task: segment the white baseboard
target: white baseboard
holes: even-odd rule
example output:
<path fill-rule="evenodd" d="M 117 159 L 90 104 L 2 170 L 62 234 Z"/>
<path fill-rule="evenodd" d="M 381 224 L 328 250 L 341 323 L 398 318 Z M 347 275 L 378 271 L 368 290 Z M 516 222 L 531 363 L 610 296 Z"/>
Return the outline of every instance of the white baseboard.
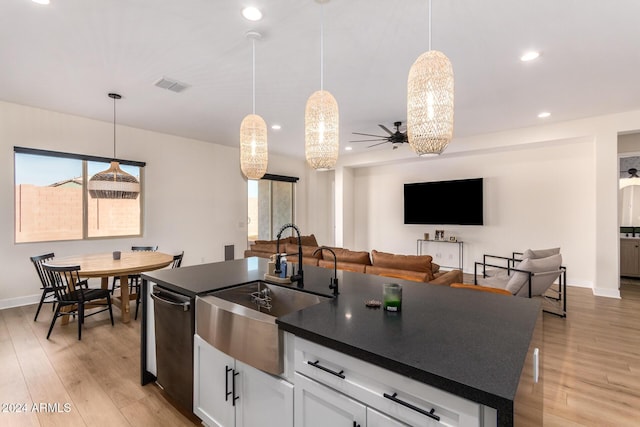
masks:
<path fill-rule="evenodd" d="M 597 288 L 593 288 L 593 294 L 596 296 L 606 297 L 610 298 L 621 299 L 621 297 L 619 289 L 611 289 Z"/>
<path fill-rule="evenodd" d="M 619 299 L 621 298 L 620 294 L 619 289 L 610 289 L 598 288 L 594 287 L 592 282 L 586 281 L 575 281 L 567 285 L 573 287 L 585 288 L 592 289 L 594 296 L 606 297 L 611 298 Z"/>
<path fill-rule="evenodd" d="M 567 286 L 573 287 L 586 288 L 593 289 L 593 283 L 588 281 L 580 281 L 576 282 L 568 283 Z"/>
<path fill-rule="evenodd" d="M 33 295 L 6 299 L 0 300 L 0 310 L 10 308 L 17 307 L 34 304 L 36 304 L 40 301 L 41 294 L 37 294 Z"/>

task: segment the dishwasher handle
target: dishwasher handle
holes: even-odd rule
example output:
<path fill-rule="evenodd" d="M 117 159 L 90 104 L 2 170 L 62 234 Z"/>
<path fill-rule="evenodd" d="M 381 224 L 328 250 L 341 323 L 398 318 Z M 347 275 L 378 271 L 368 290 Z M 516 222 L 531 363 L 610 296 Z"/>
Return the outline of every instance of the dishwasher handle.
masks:
<path fill-rule="evenodd" d="M 151 294 L 150 295 L 153 300 L 157 303 L 163 305 L 167 305 L 177 309 L 180 309 L 185 312 L 190 310 L 191 301 L 189 297 L 166 290 L 157 286 L 154 286 Z"/>

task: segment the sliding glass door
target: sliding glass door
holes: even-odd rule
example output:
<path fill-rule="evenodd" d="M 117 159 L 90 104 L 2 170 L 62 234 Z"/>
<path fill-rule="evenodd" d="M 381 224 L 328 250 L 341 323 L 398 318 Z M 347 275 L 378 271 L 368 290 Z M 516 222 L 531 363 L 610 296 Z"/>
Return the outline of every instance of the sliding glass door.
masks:
<path fill-rule="evenodd" d="M 285 224 L 294 222 L 295 190 L 295 184 L 298 178 L 266 175 L 262 180 L 248 180 L 248 239 L 250 243 L 256 240 L 271 240 L 275 239 L 280 228 Z M 288 230 L 286 236 L 290 235 Z"/>

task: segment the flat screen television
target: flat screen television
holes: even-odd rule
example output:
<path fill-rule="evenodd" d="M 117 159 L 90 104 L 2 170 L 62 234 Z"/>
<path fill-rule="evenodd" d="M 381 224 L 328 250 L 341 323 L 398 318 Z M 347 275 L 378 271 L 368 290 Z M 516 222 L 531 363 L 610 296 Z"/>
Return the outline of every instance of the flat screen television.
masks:
<path fill-rule="evenodd" d="M 414 183 L 404 184 L 404 224 L 429 224 L 470 225 L 483 225 L 483 178 L 478 178 L 470 179 L 446 181 Z"/>

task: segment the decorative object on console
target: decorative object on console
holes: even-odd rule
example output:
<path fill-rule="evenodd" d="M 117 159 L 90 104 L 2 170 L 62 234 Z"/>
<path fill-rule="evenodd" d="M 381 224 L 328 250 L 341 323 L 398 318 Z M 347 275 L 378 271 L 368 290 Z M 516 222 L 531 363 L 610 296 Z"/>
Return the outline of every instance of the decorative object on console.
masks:
<path fill-rule="evenodd" d="M 429 240 L 429 233 L 424 233 L 424 240 Z"/>
<path fill-rule="evenodd" d="M 457 238 L 454 236 L 450 236 L 449 239 L 450 242 L 455 242 L 453 243 L 457 242 Z"/>
<path fill-rule="evenodd" d="M 90 196 L 97 199 L 136 199 L 140 192 L 140 183 L 134 176 L 122 170 L 116 158 L 116 100 L 121 99 L 121 95 L 114 93 L 109 93 L 107 96 L 113 99 L 113 158 L 108 169 L 97 173 L 91 177 L 87 185 Z"/>
<path fill-rule="evenodd" d="M 453 136 L 454 97 L 454 79 L 452 65 L 448 58 L 441 52 L 431 49 L 431 35 L 432 31 L 431 18 L 431 0 L 429 0 L 429 50 L 418 57 L 409 70 L 407 96 L 407 133 L 410 146 L 419 156 L 438 155 L 446 148 Z"/>
<path fill-rule="evenodd" d="M 307 163 L 315 170 L 327 170 L 333 168 L 337 162 L 339 150 L 339 114 L 337 102 L 331 93 L 324 90 L 323 84 L 324 64 L 324 48 L 323 37 L 324 27 L 323 23 L 324 13 L 322 4 L 326 3 L 330 0 L 316 0 L 321 6 L 320 59 L 320 90 L 313 93 L 307 101 L 305 111 L 305 152 Z"/>
<path fill-rule="evenodd" d="M 255 114 L 255 40 L 261 38 L 261 34 L 254 31 L 250 31 L 245 34 L 252 42 L 252 114 L 247 115 L 241 122 L 240 131 L 240 163 L 242 172 L 247 178 L 256 180 L 262 178 L 266 172 L 268 163 L 268 154 L 267 131 L 266 123 L 261 116 Z"/>
<path fill-rule="evenodd" d="M 435 233 L 435 240 L 445 240 L 444 235 L 444 230 L 436 230 Z"/>

